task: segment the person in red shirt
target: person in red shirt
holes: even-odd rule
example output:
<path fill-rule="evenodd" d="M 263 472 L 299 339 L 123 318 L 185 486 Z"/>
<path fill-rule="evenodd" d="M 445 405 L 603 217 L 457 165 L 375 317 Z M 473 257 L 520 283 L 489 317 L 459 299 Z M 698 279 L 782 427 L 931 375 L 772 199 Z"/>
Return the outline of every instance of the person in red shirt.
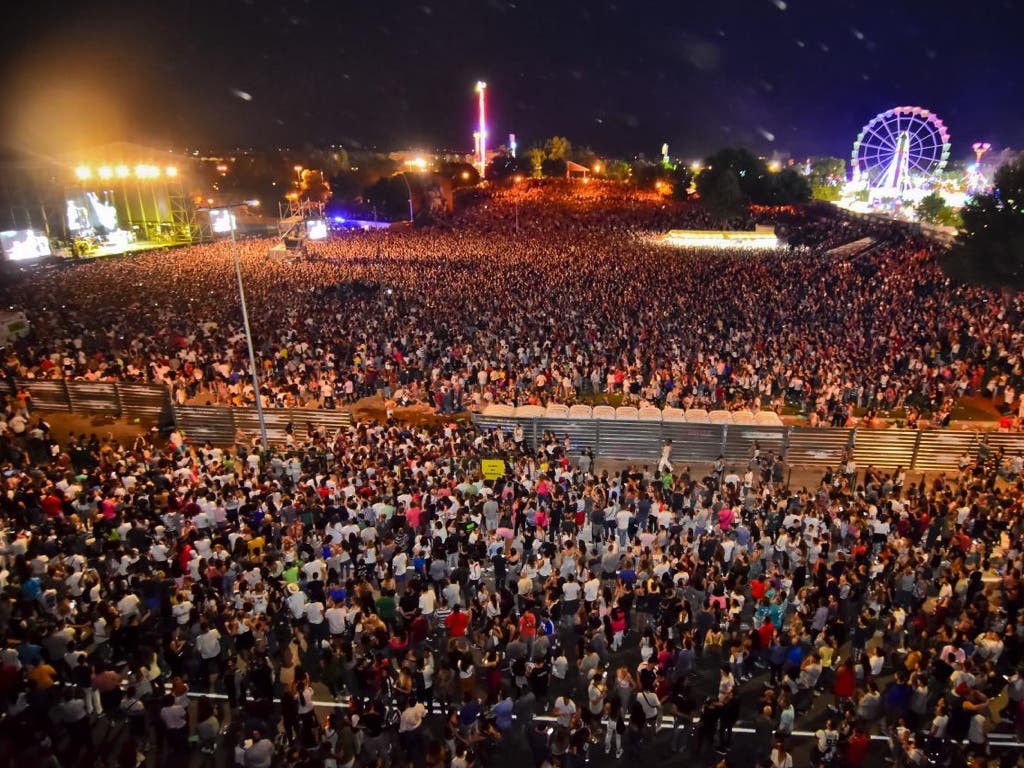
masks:
<path fill-rule="evenodd" d="M 750 583 L 751 596 L 756 605 L 764 597 L 766 590 L 766 581 L 758 577 L 755 577 Z"/>
<path fill-rule="evenodd" d="M 41 501 L 41 506 L 44 513 L 48 518 L 57 518 L 63 516 L 63 500 L 62 495 L 59 489 L 53 488 Z"/>
<path fill-rule="evenodd" d="M 870 739 L 863 726 L 859 725 L 855 727 L 853 734 L 849 737 L 843 757 L 843 762 L 846 768 L 860 768 L 863 764 L 868 749 L 870 745 Z"/>
<path fill-rule="evenodd" d="M 760 649 L 767 649 L 771 645 L 775 632 L 775 628 L 770 617 L 766 616 L 762 625 L 758 629 L 758 633 L 760 640 Z"/>
<path fill-rule="evenodd" d="M 854 665 L 852 658 L 848 658 L 837 670 L 833 687 L 833 692 L 837 702 L 837 706 L 842 706 L 842 703 L 851 699 L 854 693 L 856 679 Z"/>
<path fill-rule="evenodd" d="M 452 613 L 445 619 L 445 623 L 448 629 L 449 637 L 454 638 L 464 637 L 469 624 L 469 615 L 462 611 L 461 607 L 457 603 L 453 608 Z"/>
<path fill-rule="evenodd" d="M 527 645 L 528 649 L 532 652 L 532 645 L 537 633 L 537 622 L 536 617 L 532 611 L 525 611 L 519 619 L 519 631 L 521 637 Z"/>

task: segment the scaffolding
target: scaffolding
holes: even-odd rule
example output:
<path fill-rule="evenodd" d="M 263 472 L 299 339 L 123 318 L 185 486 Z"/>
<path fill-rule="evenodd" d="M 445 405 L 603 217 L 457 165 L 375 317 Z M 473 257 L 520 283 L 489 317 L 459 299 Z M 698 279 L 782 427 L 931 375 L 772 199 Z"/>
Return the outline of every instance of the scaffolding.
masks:
<path fill-rule="evenodd" d="M 167 190 L 171 219 L 171 226 L 175 242 L 186 244 L 212 241 L 212 232 L 209 221 L 209 217 L 200 217 L 192 200 L 186 192 L 184 186 L 181 182 L 169 184 Z"/>
<path fill-rule="evenodd" d="M 325 221 L 324 202 L 309 200 L 288 200 L 279 202 L 279 209 L 278 232 L 285 249 L 292 251 L 305 251 L 305 246 L 308 239 L 307 222 L 312 221 Z"/>

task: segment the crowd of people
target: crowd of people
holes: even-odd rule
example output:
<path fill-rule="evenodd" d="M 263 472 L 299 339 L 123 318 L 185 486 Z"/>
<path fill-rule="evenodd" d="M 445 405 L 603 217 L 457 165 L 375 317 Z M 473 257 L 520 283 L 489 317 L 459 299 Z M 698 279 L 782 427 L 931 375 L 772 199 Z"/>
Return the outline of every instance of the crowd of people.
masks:
<path fill-rule="evenodd" d="M 700 204 L 621 194 L 621 187 L 602 184 L 555 186 L 538 183 L 495 193 L 450 226 L 347 234 L 309 246 L 309 258 L 298 263 L 269 260 L 269 240 L 246 240 L 239 245 L 260 370 L 261 396 L 267 406 L 338 407 L 375 393 L 398 403 L 423 403 L 445 413 L 500 403 L 572 403 L 580 398 L 705 408 L 781 408 L 788 400 L 820 423 L 843 422 L 864 411 L 917 410 L 946 423 L 958 398 L 968 393 L 989 396 L 1003 413 L 1017 421 L 1023 409 L 1018 298 L 950 284 L 936 264 L 936 246 L 879 224 L 850 223 L 822 212 L 758 210 L 753 218 L 776 225 L 797 247 L 761 252 L 666 248 L 655 235 L 669 229 L 712 225 Z M 219 242 L 48 271 L 16 273 L 0 289 L 0 303 L 25 310 L 32 333 L 6 351 L 6 372 L 17 377 L 166 382 L 179 402 L 247 405 L 254 398 L 228 242 Z M 824 249 L 867 232 L 878 236 L 874 249 L 847 257 L 827 255 Z"/>
<path fill-rule="evenodd" d="M 754 449 L 744 475 L 664 466 L 598 471 L 589 455 L 573 456 L 554 434 L 535 452 L 500 431 L 360 423 L 332 435 L 313 426 L 272 452 L 191 444 L 175 431 L 165 443 L 145 434 L 129 442 L 83 433 L 58 442 L 47 422 L 12 399 L 7 412 L 28 422 L 25 434 L 3 434 L 2 519 L 0 694 L 7 757 L 25 765 L 178 765 L 189 752 L 198 765 L 330 767 L 364 765 L 442 768 L 491 765 L 523 753 L 540 768 L 633 758 L 678 750 L 728 765 L 792 768 L 800 727 L 812 729 L 812 764 L 857 767 L 880 749 L 906 767 L 988 754 L 991 729 L 1023 723 L 1022 480 L 999 475 L 1000 457 L 988 450 L 956 475 L 910 485 L 903 474 L 837 467 L 806 488 L 785 488 L 771 456 Z M 503 477 L 482 479 L 479 458 L 505 456 Z M 743 749 L 733 749 L 737 722 L 748 732 Z M 887 734 L 890 747 L 870 741 Z"/>
<path fill-rule="evenodd" d="M 543 768 L 687 755 L 725 767 L 876 766 L 883 755 L 902 768 L 1017 756 L 991 733 L 1024 733 L 1023 460 L 982 446 L 954 472 L 910 482 L 905 473 L 844 464 L 789 486 L 778 458 L 754 445 L 744 467 L 690 468 L 664 458 L 657 466 L 604 465 L 551 433 L 534 450 L 518 430 L 482 432 L 472 426 L 358 422 L 334 433 L 311 422 L 274 447 L 242 434 L 234 446 L 197 445 L 182 434 L 59 434 L 32 405 L 30 388 L 9 395 L 0 424 L 0 705 L 0 754 L 18 766 L 152 765 L 463 768 L 526 761 Z M 1015 301 L 948 285 L 937 270 L 931 246 L 894 235 L 858 257 L 832 259 L 812 247 L 752 254 L 665 251 L 645 227 L 687 215 L 687 206 L 634 197 L 616 214 L 608 189 L 593 183 L 576 191 L 518 190 L 520 233 L 509 232 L 502 193 L 454 229 L 367 234 L 315 246 L 309 260 L 289 265 L 265 260 L 260 241 L 243 244 L 243 261 L 268 404 L 307 399 L 327 408 L 383 386 L 391 397 L 431 398 L 441 411 L 489 401 L 570 400 L 576 393 L 620 391 L 654 402 L 755 406 L 789 395 L 826 418 L 854 403 L 888 405 L 923 397 L 939 409 L 964 391 L 990 387 L 1011 408 L 1018 367 Z M 226 245 L 210 245 L 18 278 L 2 290 L 38 303 L 29 340 L 7 351 L 7 371 L 19 375 L 165 380 L 191 398 L 243 402 L 250 397 Z M 772 214 L 790 231 L 827 231 L 818 215 L 789 211 Z M 484 477 L 482 460 L 497 457 L 504 471 Z"/>

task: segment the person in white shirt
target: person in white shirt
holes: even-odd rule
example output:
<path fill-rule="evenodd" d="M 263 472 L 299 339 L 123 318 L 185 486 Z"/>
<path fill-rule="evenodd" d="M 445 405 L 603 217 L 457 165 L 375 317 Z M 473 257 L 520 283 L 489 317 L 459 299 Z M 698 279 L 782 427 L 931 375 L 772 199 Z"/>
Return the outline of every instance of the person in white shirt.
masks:
<path fill-rule="evenodd" d="M 179 626 L 184 626 L 189 625 L 193 606 L 186 593 L 181 593 L 172 607 L 172 614 Z"/>
<path fill-rule="evenodd" d="M 141 599 L 133 593 L 128 593 L 121 598 L 117 604 L 117 609 L 123 622 L 127 623 L 130 618 L 140 615 Z"/>
<path fill-rule="evenodd" d="M 296 583 L 290 583 L 287 587 L 289 594 L 286 601 L 293 618 L 297 621 L 302 619 L 305 615 L 305 608 L 308 598 Z"/>
<path fill-rule="evenodd" d="M 324 613 L 324 617 L 327 622 L 329 631 L 332 636 L 336 636 L 340 635 L 345 631 L 347 623 L 348 609 L 343 605 L 331 603 Z"/>

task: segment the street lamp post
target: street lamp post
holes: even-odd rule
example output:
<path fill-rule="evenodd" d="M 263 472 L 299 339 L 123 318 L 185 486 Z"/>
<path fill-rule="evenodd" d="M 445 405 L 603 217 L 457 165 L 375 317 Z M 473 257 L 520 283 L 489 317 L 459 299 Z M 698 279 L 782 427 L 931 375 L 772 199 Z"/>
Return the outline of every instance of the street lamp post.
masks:
<path fill-rule="evenodd" d="M 414 212 L 411 188 L 407 176 L 407 171 L 404 171 L 400 174 L 407 188 L 409 209 L 409 219 L 410 223 L 414 223 Z"/>
<path fill-rule="evenodd" d="M 242 274 L 237 240 L 235 233 L 235 220 L 231 211 L 237 208 L 254 206 L 259 205 L 257 200 L 223 206 L 228 209 L 233 260 L 235 268 L 247 347 L 255 398 L 257 414 L 261 438 L 261 452 L 269 450 L 270 446 L 261 396 L 258 370 L 249 318 Z M 200 210 L 211 210 L 208 208 Z"/>

